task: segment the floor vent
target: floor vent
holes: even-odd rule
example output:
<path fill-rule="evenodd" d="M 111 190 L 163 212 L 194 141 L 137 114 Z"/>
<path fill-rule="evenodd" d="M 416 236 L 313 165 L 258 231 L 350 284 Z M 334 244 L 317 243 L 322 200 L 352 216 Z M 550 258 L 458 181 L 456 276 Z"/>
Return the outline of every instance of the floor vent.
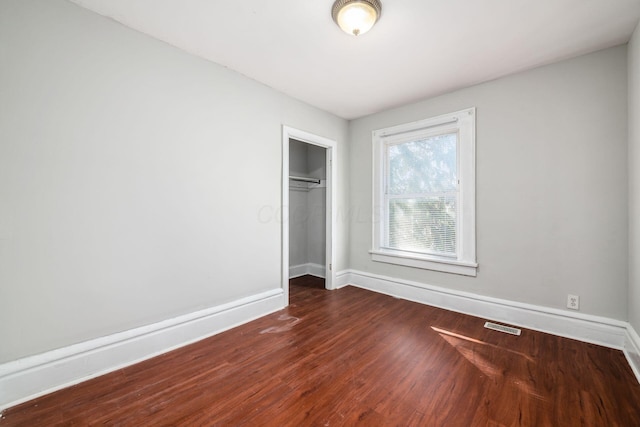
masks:
<path fill-rule="evenodd" d="M 484 326 L 484 327 L 489 329 L 506 333 L 519 336 L 520 334 L 521 336 L 521 330 L 517 328 L 507 326 L 490 322 L 486 322 Z"/>

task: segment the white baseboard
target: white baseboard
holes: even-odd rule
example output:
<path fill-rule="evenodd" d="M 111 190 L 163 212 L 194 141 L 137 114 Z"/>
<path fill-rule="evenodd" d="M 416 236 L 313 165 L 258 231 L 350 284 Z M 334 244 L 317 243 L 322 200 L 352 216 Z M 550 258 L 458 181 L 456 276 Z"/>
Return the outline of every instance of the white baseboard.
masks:
<path fill-rule="evenodd" d="M 631 325 L 628 325 L 627 329 L 627 333 L 626 340 L 624 347 L 624 352 L 627 359 L 635 375 L 640 383 L 640 337 Z"/>
<path fill-rule="evenodd" d="M 311 263 L 302 264 L 289 267 L 289 277 L 290 279 L 298 277 L 305 275 L 310 275 L 322 278 L 325 278 L 325 266 L 319 264 Z"/>
<path fill-rule="evenodd" d="M 80 382 L 99 376 L 200 340 L 284 308 L 285 304 L 283 290 L 279 288 L 221 305 L 138 328 L 95 339 L 0 365 L 0 410 L 4 409 Z"/>
<path fill-rule="evenodd" d="M 638 381 L 640 382 L 640 337 L 629 323 L 613 319 L 572 312 L 495 298 L 394 278 L 353 270 L 344 270 L 336 274 L 337 288 L 351 285 L 392 296 L 504 323 L 617 349 L 623 351 Z"/>
<path fill-rule="evenodd" d="M 285 306 L 282 288 L 273 290 L 165 321 L 62 348 L 0 365 L 0 410 L 7 408 L 43 395 L 133 364 L 200 340 L 281 309 Z M 504 300 L 352 270 L 345 270 L 336 273 L 335 288 L 350 285 L 450 310 L 583 341 L 623 350 L 635 375 L 640 383 L 640 338 L 635 330 L 626 322 Z"/>
<path fill-rule="evenodd" d="M 622 350 L 627 340 L 627 329 L 628 323 L 613 319 L 589 315 L 495 298 L 394 278 L 353 270 L 341 271 L 339 283 L 347 282 L 352 285 L 385 294 L 491 320 L 549 333 L 556 335 Z"/>
<path fill-rule="evenodd" d="M 334 289 L 339 289 L 349 285 L 350 284 L 351 276 L 351 270 L 344 270 L 336 272 L 336 278 L 334 284 Z"/>

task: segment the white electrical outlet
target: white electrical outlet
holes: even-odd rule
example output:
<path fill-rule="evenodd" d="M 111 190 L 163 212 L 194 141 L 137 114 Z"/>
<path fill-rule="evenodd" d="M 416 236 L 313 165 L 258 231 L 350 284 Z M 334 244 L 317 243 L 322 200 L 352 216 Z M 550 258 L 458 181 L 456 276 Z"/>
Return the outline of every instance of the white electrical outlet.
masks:
<path fill-rule="evenodd" d="M 580 301 L 580 297 L 576 295 L 572 295 L 570 293 L 567 297 L 567 308 L 577 310 L 579 310 Z"/>

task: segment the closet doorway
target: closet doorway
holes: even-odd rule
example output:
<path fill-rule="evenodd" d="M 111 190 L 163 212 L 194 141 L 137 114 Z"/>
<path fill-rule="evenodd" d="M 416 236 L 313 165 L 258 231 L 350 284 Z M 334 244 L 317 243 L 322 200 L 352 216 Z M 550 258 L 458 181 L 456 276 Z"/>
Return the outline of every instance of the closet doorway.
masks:
<path fill-rule="evenodd" d="M 282 219 L 282 285 L 286 305 L 289 300 L 289 279 L 308 274 L 325 279 L 325 288 L 334 290 L 335 276 L 334 265 L 335 223 L 335 186 L 336 142 L 328 139 L 289 127 L 283 126 L 282 157 L 283 162 L 282 173 Z"/>

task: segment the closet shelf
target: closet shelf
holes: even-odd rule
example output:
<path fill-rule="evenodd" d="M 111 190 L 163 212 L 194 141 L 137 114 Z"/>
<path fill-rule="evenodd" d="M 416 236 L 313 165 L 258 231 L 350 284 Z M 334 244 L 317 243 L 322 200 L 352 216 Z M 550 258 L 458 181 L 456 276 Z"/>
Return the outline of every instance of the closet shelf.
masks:
<path fill-rule="evenodd" d="M 304 177 L 296 176 L 289 176 L 289 179 L 295 181 L 306 182 L 311 183 L 318 184 L 322 183 L 320 179 Z"/>

